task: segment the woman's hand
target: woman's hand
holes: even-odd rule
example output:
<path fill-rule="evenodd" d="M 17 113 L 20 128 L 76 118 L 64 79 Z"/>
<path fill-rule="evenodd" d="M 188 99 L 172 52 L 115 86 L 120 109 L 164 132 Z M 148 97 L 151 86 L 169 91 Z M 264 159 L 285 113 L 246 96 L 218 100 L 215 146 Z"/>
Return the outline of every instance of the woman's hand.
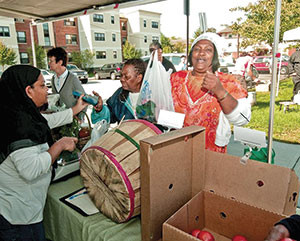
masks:
<path fill-rule="evenodd" d="M 52 163 L 58 158 L 62 151 L 72 151 L 76 148 L 76 144 L 78 141 L 79 140 L 75 137 L 63 137 L 54 143 L 48 150 L 49 154 L 51 155 Z"/>
<path fill-rule="evenodd" d="M 281 239 L 289 237 L 289 232 L 287 228 L 283 225 L 279 224 L 279 225 L 274 226 L 271 230 L 268 236 L 265 241 L 280 241 Z"/>
<path fill-rule="evenodd" d="M 80 112 L 87 106 L 88 106 L 88 103 L 82 100 L 82 96 L 83 98 L 84 94 L 82 94 L 77 101 L 76 106 L 75 104 L 72 108 L 73 114 L 73 116 L 77 115 Z"/>
<path fill-rule="evenodd" d="M 208 90 L 214 94 L 215 94 L 218 99 L 222 98 L 226 92 L 226 91 L 223 87 L 223 86 L 220 81 L 217 75 L 211 72 L 207 71 L 207 72 L 203 80 L 202 87 L 206 88 Z"/>
<path fill-rule="evenodd" d="M 98 102 L 96 106 L 94 106 L 94 108 L 96 112 L 100 112 L 102 110 L 103 106 L 103 101 L 100 95 L 95 91 L 93 91 L 93 94 L 98 97 Z"/>

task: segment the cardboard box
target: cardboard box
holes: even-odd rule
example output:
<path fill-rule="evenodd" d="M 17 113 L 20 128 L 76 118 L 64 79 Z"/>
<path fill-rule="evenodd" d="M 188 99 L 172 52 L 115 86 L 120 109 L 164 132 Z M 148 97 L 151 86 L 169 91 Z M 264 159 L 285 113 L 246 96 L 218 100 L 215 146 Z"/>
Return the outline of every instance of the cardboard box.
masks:
<path fill-rule="evenodd" d="M 230 241 L 236 235 L 241 235 L 247 238 L 248 241 L 263 241 L 266 237 L 273 225 L 285 216 L 262 209 L 225 197 L 209 192 L 201 191 L 166 221 L 163 225 L 163 241 L 188 241 L 197 240 L 192 235 L 188 235 L 195 229 L 206 230 L 212 233 L 216 241 Z"/>
<path fill-rule="evenodd" d="M 241 162 L 239 157 L 227 155 L 205 150 L 205 137 L 204 128 L 195 126 L 191 126 L 157 136 L 145 139 L 140 142 L 141 146 L 141 208 L 142 240 L 145 241 L 162 239 L 162 224 L 172 215 L 198 193 L 202 191 L 212 192 L 216 195 L 222 196 L 228 199 L 233 199 L 253 207 L 282 215 L 290 215 L 295 213 L 298 196 L 299 186 L 299 182 L 295 172 L 287 168 L 251 160 L 249 160 L 245 163 Z"/>

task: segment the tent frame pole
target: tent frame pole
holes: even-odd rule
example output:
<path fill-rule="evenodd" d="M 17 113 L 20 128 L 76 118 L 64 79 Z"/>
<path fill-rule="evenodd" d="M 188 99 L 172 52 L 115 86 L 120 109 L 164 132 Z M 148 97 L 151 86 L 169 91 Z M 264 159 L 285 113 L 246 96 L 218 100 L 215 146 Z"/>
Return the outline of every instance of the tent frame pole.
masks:
<path fill-rule="evenodd" d="M 272 74 L 271 87 L 270 100 L 269 121 L 268 142 L 268 163 L 272 164 L 271 163 L 272 159 L 272 153 L 273 133 L 274 115 L 275 101 L 276 87 L 277 67 L 277 59 L 276 54 L 278 50 L 279 35 L 280 27 L 281 2 L 281 0 L 276 0 L 275 18 L 274 31 L 274 40 L 272 52 Z"/>

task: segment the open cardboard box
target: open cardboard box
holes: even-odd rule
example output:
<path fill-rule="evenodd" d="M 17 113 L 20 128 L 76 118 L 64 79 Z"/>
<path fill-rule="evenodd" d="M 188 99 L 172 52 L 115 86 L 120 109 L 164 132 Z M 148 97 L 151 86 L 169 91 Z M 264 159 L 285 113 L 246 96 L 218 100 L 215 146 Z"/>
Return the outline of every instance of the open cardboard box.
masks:
<path fill-rule="evenodd" d="M 216 241 L 230 241 L 236 235 L 242 235 L 249 241 L 263 241 L 269 233 L 271 227 L 278 221 L 286 216 L 248 205 L 244 203 L 206 191 L 201 191 L 166 221 L 163 225 L 163 241 L 188 241 L 197 240 L 190 233 L 195 229 L 205 230 L 210 232 L 214 237 Z"/>
<path fill-rule="evenodd" d="M 238 202 L 264 212 L 263 210 L 274 213 L 278 218 L 295 213 L 298 196 L 299 186 L 299 182 L 295 172 L 287 168 L 251 160 L 249 160 L 245 163 L 240 161 L 241 157 L 237 157 L 205 150 L 205 139 L 204 127 L 189 126 L 181 129 L 157 136 L 148 138 L 140 141 L 141 147 L 141 191 L 142 241 L 154 240 L 158 240 L 162 238 L 162 224 L 172 215 L 193 197 L 202 191 L 214 192 L 214 194 L 225 198 L 224 207 L 227 202 Z M 170 227 L 169 233 L 176 230 L 170 223 L 165 227 Z M 249 223 L 248 229 L 252 229 L 253 223 Z M 190 231 L 193 227 L 190 227 L 182 230 Z M 269 222 L 277 221 L 280 219 L 273 219 Z M 187 232 L 185 235 L 192 238 Z M 265 225 L 264 223 L 254 225 Z M 266 228 L 270 228 L 269 224 Z M 218 232 L 218 230 L 212 230 Z"/>

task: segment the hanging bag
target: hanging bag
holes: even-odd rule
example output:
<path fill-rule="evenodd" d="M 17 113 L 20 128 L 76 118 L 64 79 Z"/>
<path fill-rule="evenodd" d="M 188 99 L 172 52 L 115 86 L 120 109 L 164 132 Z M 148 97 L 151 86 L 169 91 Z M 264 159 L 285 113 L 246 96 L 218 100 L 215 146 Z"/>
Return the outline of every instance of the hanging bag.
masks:
<path fill-rule="evenodd" d="M 155 53 L 151 55 L 144 77 L 140 92 L 137 103 L 136 110 L 136 114 L 139 119 L 144 119 L 154 123 L 156 123 L 158 119 L 159 112 L 161 109 L 170 111 L 174 111 L 173 99 L 172 98 L 171 89 L 170 76 L 172 72 L 170 68 L 167 72 L 162 64 L 158 59 L 158 55 L 156 50 Z"/>

